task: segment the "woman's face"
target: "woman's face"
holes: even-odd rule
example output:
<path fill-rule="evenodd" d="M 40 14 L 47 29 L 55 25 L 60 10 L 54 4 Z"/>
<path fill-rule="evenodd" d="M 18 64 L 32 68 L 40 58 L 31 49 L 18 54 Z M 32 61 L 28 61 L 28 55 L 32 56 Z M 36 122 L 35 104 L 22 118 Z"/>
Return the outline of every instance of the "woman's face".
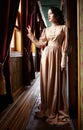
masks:
<path fill-rule="evenodd" d="M 54 24 L 55 20 L 54 14 L 53 14 L 51 9 L 49 9 L 48 12 L 48 18 L 49 22 L 53 22 Z"/>

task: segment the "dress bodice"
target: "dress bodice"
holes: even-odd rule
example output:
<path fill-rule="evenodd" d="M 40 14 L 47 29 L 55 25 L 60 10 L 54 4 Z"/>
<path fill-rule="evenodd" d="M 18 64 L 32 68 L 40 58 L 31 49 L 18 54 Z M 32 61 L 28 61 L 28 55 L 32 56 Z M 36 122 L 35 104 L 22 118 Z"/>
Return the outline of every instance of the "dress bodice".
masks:
<path fill-rule="evenodd" d="M 64 25 L 60 26 L 59 26 L 52 28 L 54 27 L 50 27 L 46 28 L 46 37 L 48 42 L 48 46 L 49 45 L 53 44 L 51 45 L 56 44 L 60 46 L 61 45 L 64 38 Z"/>

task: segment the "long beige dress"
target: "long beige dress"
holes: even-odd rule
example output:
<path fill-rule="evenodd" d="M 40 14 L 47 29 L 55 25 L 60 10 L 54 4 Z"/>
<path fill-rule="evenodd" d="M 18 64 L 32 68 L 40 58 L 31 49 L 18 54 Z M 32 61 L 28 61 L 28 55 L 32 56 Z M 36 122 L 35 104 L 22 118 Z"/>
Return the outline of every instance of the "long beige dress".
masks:
<path fill-rule="evenodd" d="M 67 107 L 67 103 L 66 99 L 67 99 L 66 95 L 67 95 L 65 90 L 66 88 L 66 73 L 65 69 L 63 70 L 61 70 L 61 64 L 65 64 L 66 60 L 66 55 L 68 43 L 67 40 L 67 29 L 66 25 L 59 25 L 55 27 L 48 27 L 44 29 L 39 40 L 39 42 L 34 36 L 33 38 L 32 34 L 28 36 L 34 42 L 36 46 L 41 47 L 41 48 L 46 45 L 46 46 L 42 52 L 41 56 L 40 71 L 40 88 L 41 100 L 41 104 L 39 108 L 39 111 L 36 113 L 38 117 L 42 118 L 42 117 L 46 116 L 47 118 L 47 122 L 50 124 L 56 124 L 63 123 L 67 121 L 69 121 L 68 111 Z"/>

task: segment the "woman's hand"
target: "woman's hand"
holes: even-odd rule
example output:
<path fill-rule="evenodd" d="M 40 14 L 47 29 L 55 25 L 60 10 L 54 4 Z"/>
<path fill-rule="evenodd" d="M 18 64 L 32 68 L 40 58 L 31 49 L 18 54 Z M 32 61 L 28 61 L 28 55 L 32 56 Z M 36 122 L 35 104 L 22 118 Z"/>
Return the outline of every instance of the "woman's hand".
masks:
<path fill-rule="evenodd" d="M 31 27 L 28 25 L 27 29 L 28 33 L 27 34 L 28 38 L 32 40 L 32 36 Z"/>
<path fill-rule="evenodd" d="M 65 69 L 66 65 L 66 63 L 62 61 L 61 62 L 61 70 Z"/>
<path fill-rule="evenodd" d="M 63 53 L 62 55 L 61 64 L 61 70 L 63 70 L 66 66 L 66 57 Z"/>
<path fill-rule="evenodd" d="M 62 70 L 66 68 L 66 55 L 63 51 L 62 53 L 61 64 L 61 70 Z"/>
<path fill-rule="evenodd" d="M 31 33 L 31 28 L 28 24 L 28 28 L 27 26 L 28 33 Z"/>

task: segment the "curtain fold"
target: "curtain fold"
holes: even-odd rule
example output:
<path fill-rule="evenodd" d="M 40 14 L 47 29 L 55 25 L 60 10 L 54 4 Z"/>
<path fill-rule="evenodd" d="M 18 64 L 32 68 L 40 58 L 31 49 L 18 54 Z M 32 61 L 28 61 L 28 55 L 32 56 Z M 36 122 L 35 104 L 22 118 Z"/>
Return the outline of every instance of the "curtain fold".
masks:
<path fill-rule="evenodd" d="M 27 29 L 26 29 L 28 25 L 30 25 L 33 33 L 37 31 L 38 32 L 36 29 L 36 25 L 37 27 L 36 23 L 37 17 L 37 13 L 39 13 L 40 18 L 41 16 L 40 21 L 42 20 L 41 29 L 44 27 L 45 27 L 43 22 L 42 17 L 39 10 L 38 5 L 36 0 L 30 0 L 32 1 L 28 0 L 23 0 L 22 3 L 22 12 L 23 10 L 22 15 L 22 35 L 23 51 L 23 76 L 24 74 L 23 78 L 24 76 L 23 82 L 24 80 L 24 85 L 26 86 L 30 84 L 31 80 L 35 78 L 35 70 L 33 60 L 31 48 L 31 42 L 27 36 Z M 41 33 L 38 34 L 37 32 L 36 36 L 37 36 Z M 42 31 L 38 29 L 40 32 Z M 40 27 L 38 24 L 39 28 L 40 28 Z M 40 63 L 41 62 L 37 63 L 40 64 Z"/>
<path fill-rule="evenodd" d="M 10 48 L 10 44 L 13 32 L 13 31 L 15 24 L 17 14 L 19 5 L 19 1 L 21 0 L 4 0 L 6 1 L 0 0 L 0 65 L 2 66 L 3 70 L 3 76 L 4 74 L 6 85 L 5 83 L 6 87 L 5 85 L 6 89 L 6 93 L 0 93 L 0 110 L 4 108 L 7 105 L 13 102 L 13 99 L 11 89 L 11 82 L 10 67 L 10 52 L 9 54 Z M 2 87 L 0 83 L 0 89 L 3 89 L 3 85 Z M 1 72 L 1 67 L 0 70 Z"/>
<path fill-rule="evenodd" d="M 26 35 L 27 34 L 26 30 L 27 32 L 26 27 L 27 27 L 26 24 L 26 20 L 27 22 L 26 16 L 28 16 L 28 0 L 23 0 L 22 3 L 22 37 L 23 51 L 23 80 L 24 86 L 26 86 L 30 84 L 30 70 L 29 66 L 28 66 L 30 62 L 29 62 L 28 58 L 29 60 L 29 54 L 27 49 L 28 47 L 28 43 Z"/>
<path fill-rule="evenodd" d="M 34 9 L 35 4 L 35 0 L 29 1 L 30 0 L 25 0 L 23 1 L 22 2 L 22 8 L 23 12 L 22 17 L 22 35 L 23 49 L 23 72 L 24 76 L 22 77 L 24 77 L 23 82 L 24 80 L 24 85 L 26 86 L 30 84 L 31 80 L 35 78 L 35 72 L 33 60 L 32 56 L 31 47 L 31 42 L 28 38 L 27 35 L 27 31 L 26 29 L 28 25 L 30 25 L 32 29 L 33 32 L 34 28 L 34 22 L 35 24 L 34 19 L 34 14 L 36 14 L 32 12 Z"/>
<path fill-rule="evenodd" d="M 38 4 L 36 4 L 36 11 L 35 16 L 36 14 L 35 19 L 35 35 L 38 40 L 41 34 L 43 29 L 46 27 L 42 18 Z M 36 58 L 37 62 L 36 60 L 37 66 L 36 67 L 36 71 L 40 71 L 40 67 L 41 53 L 41 49 L 40 48 L 36 48 Z"/>

